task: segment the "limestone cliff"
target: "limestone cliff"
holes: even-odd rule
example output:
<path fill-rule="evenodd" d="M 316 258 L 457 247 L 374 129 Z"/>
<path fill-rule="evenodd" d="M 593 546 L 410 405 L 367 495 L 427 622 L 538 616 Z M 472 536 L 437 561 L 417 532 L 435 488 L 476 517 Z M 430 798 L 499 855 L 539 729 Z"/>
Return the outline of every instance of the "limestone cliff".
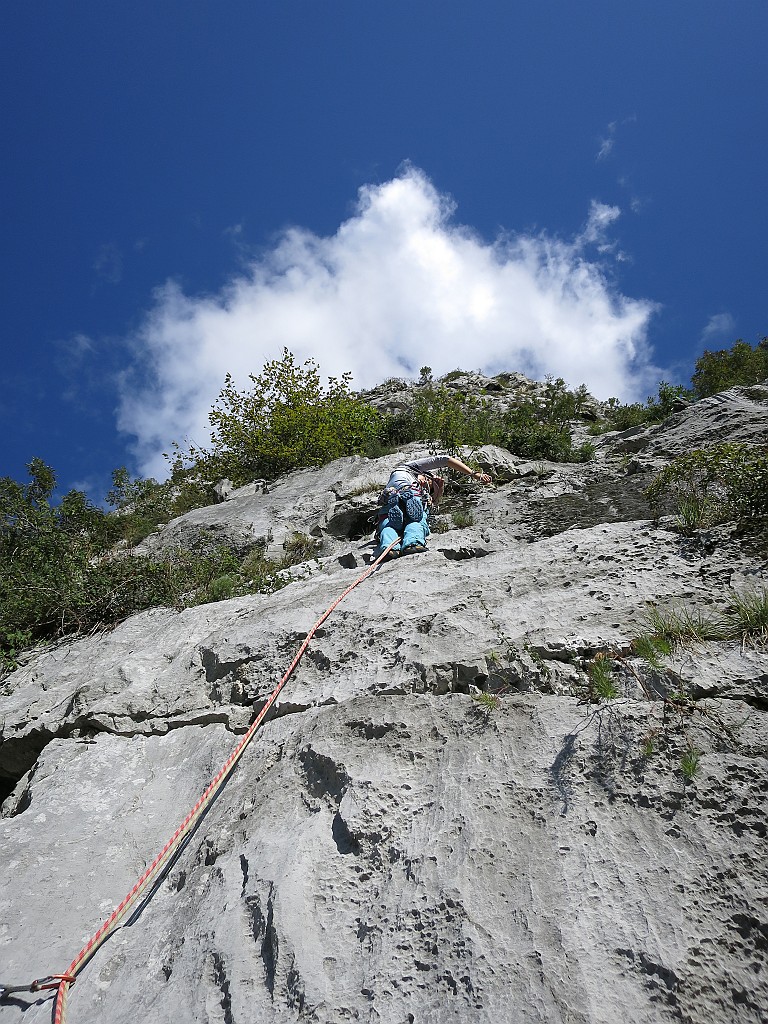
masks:
<path fill-rule="evenodd" d="M 768 388 L 737 389 L 682 410 L 661 426 L 603 436 L 589 465 L 528 464 L 497 448 L 475 453 L 498 483 L 461 499 L 473 524 L 453 526 L 450 493 L 427 553 L 387 563 L 348 596 L 317 636 L 266 725 L 160 887 L 131 924 L 116 933 L 83 972 L 69 997 L 69 1022 L 317 1022 L 579 1024 L 764 1021 L 768 1018 L 766 846 L 768 655 L 759 643 L 705 642 L 682 648 L 656 673 L 634 656 L 630 641 L 642 631 L 648 606 L 725 609 L 734 591 L 765 586 L 766 550 L 762 538 L 722 526 L 686 539 L 668 518 L 654 524 L 642 494 L 657 468 L 678 452 L 719 439 L 768 440 Z M 294 530 L 323 540 L 319 557 L 291 570 L 292 582 L 279 592 L 186 609 L 146 611 L 113 630 L 38 654 L 0 684 L 0 774 L 7 781 L 0 828 L 0 983 L 59 973 L 134 883 L 229 753 L 321 612 L 363 570 L 372 550 L 369 519 L 375 494 L 397 456 L 379 460 L 349 459 L 232 493 L 224 503 L 187 514 L 144 542 L 148 549 L 209 537 L 278 548 Z M 586 667 L 600 651 L 618 657 L 617 699 L 591 700 Z M 0 1023 L 50 1021 L 51 1000 L 19 993 L 0 1002 Z M 664 700 L 674 687 L 696 699 L 687 712 Z M 698 752 L 695 772 L 680 767 L 689 752 Z M 498 691 L 498 707 L 476 696 Z"/>

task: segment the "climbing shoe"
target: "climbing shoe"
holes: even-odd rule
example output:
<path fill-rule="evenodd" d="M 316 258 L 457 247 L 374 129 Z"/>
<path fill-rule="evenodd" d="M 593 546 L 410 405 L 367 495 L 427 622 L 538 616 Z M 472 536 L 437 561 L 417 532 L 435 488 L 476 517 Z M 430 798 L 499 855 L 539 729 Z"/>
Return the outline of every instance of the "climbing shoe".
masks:
<path fill-rule="evenodd" d="M 415 553 L 425 552 L 427 548 L 426 544 L 418 543 L 418 542 L 409 545 L 401 550 L 403 555 Z"/>
<path fill-rule="evenodd" d="M 410 495 L 405 502 L 405 512 L 408 522 L 420 522 L 424 514 L 424 508 L 422 502 L 417 496 Z"/>
<path fill-rule="evenodd" d="M 398 496 L 396 493 L 389 496 L 386 512 L 387 513 L 388 525 L 398 532 L 402 530 L 404 523 L 403 513 L 399 504 Z"/>
<path fill-rule="evenodd" d="M 388 561 L 399 557 L 401 553 L 400 548 L 394 548 L 389 551 L 383 561 Z"/>

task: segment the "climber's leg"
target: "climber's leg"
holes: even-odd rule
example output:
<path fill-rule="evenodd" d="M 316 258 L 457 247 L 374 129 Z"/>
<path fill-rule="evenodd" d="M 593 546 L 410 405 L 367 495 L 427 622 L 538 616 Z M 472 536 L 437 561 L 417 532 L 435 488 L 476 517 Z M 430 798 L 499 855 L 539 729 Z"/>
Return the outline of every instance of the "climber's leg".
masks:
<path fill-rule="evenodd" d="M 426 550 L 426 542 L 430 532 L 428 522 L 427 514 L 423 513 L 421 518 L 417 521 L 407 523 L 403 534 L 402 553 L 413 553 Z"/>
<path fill-rule="evenodd" d="M 374 553 L 374 559 L 378 558 L 392 542 L 400 539 L 400 533 L 391 524 L 385 508 L 378 521 L 377 530 L 378 543 Z M 397 557 L 400 553 L 400 544 L 397 544 L 388 555 L 388 558 L 393 557 Z"/>

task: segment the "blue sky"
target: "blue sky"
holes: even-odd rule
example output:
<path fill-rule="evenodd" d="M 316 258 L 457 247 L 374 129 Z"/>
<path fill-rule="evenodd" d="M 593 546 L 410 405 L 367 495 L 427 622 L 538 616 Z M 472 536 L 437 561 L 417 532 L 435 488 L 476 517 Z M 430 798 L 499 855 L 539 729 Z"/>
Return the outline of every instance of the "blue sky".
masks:
<path fill-rule="evenodd" d="M 83 486 L 98 500 L 117 465 L 160 475 L 171 440 L 204 442 L 206 415 L 229 370 L 243 383 L 286 344 L 302 358 L 315 357 L 327 374 L 351 370 L 360 387 L 428 365 L 561 375 L 603 397 L 644 398 L 661 378 L 686 383 L 701 351 L 768 335 L 766 178 L 768 130 L 765 75 L 768 5 L 762 0 L 596 0 L 537 3 L 393 0 L 385 4 L 330 0 L 133 0 L 30 0 L 0 10 L 3 159 L 0 174 L 6 259 L 1 280 L 4 371 L 0 473 L 20 478 L 33 455 L 54 465 L 62 487 Z"/>

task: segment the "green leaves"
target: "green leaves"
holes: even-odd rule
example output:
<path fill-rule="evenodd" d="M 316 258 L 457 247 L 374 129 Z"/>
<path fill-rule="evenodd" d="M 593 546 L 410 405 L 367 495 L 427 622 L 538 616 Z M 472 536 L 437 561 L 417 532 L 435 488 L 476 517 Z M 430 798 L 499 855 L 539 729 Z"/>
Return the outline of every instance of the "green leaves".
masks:
<path fill-rule="evenodd" d="M 688 532 L 717 523 L 744 520 L 752 516 L 765 514 L 768 509 L 768 446 L 731 442 L 692 451 L 676 459 L 657 476 L 645 493 L 656 516 L 672 510 L 678 513 L 678 525 L 682 532 Z"/>
<path fill-rule="evenodd" d="M 34 644 L 114 624 L 136 612 L 158 605 L 178 607 L 249 593 L 274 590 L 286 583 L 279 575 L 281 569 L 317 547 L 315 540 L 296 535 L 280 563 L 266 560 L 260 550 L 244 562 L 224 545 L 212 551 L 180 549 L 152 559 L 116 549 L 117 541 L 143 536 L 170 515 L 197 485 L 192 482 L 159 484 L 152 480 L 132 480 L 125 469 L 115 471 L 110 499 L 119 509 L 111 514 L 91 504 L 83 492 L 71 491 L 56 505 L 53 501 L 56 473 L 38 459 L 29 463 L 29 484 L 0 477 L 0 671 L 15 669 L 20 653 Z"/>
<path fill-rule="evenodd" d="M 619 689 L 614 678 L 613 667 L 609 658 L 602 654 L 597 654 L 588 667 L 589 687 L 593 699 L 616 699 L 619 695 Z"/>
<path fill-rule="evenodd" d="M 131 547 L 144 539 L 158 526 L 192 509 L 209 505 L 213 500 L 212 484 L 199 481 L 189 470 L 176 465 L 170 480 L 160 483 L 154 479 L 132 478 L 124 466 L 112 472 L 113 487 L 107 492 L 106 501 L 117 511 L 116 522 L 121 536 Z"/>
<path fill-rule="evenodd" d="M 686 748 L 680 760 L 680 767 L 684 777 L 688 781 L 692 781 L 698 772 L 700 761 L 703 751 L 696 747 L 689 737 Z"/>
<path fill-rule="evenodd" d="M 634 637 L 631 644 L 633 653 L 644 660 L 652 670 L 661 673 L 664 669 L 664 658 L 669 656 L 672 651 L 672 645 L 666 636 L 661 636 L 653 632 Z"/>
<path fill-rule="evenodd" d="M 25 646 L 42 636 L 69 630 L 79 618 L 79 608 L 86 582 L 97 570 L 98 557 L 117 537 L 115 526 L 103 511 L 93 506 L 82 492 L 70 491 L 56 507 L 51 502 L 56 480 L 54 471 L 37 458 L 28 464 L 30 483 L 20 484 L 7 477 L 0 479 L 0 650 L 10 653 L 18 650 L 20 638 L 25 638 Z"/>
<path fill-rule="evenodd" d="M 488 717 L 499 709 L 501 702 L 497 694 L 485 691 L 480 692 L 472 695 L 472 699 L 481 711 Z"/>
<path fill-rule="evenodd" d="M 692 396 L 685 387 L 660 381 L 657 396 L 649 396 L 645 404 L 640 403 L 622 404 L 615 398 L 608 399 L 604 406 L 605 415 L 612 429 L 623 431 L 635 426 L 661 422 L 671 415 L 679 401 L 688 399 Z"/>
<path fill-rule="evenodd" d="M 590 461 L 596 449 L 588 442 L 574 449 L 571 438 L 570 420 L 578 416 L 583 406 L 586 390 L 569 391 L 562 379 L 548 378 L 542 400 L 520 399 L 505 410 L 485 399 L 464 393 L 443 383 L 438 385 L 424 378 L 411 410 L 386 418 L 382 427 L 382 442 L 396 446 L 417 440 L 431 442 L 437 448 L 453 455 L 458 455 L 462 446 L 499 445 L 524 458 L 568 462 Z"/>
<path fill-rule="evenodd" d="M 380 414 L 354 396 L 350 390 L 351 374 L 345 374 L 339 379 L 330 377 L 326 386 L 322 384 L 317 366 L 311 359 L 299 367 L 292 353 L 284 348 L 282 359 L 266 363 L 260 375 L 250 375 L 251 387 L 240 391 L 229 374 L 209 417 L 212 428 L 211 446 L 207 449 L 192 447 L 184 458 L 193 460 L 210 475 L 228 477 L 237 485 L 262 477 L 271 479 L 297 468 L 321 465 L 346 455 L 363 454 L 378 443 L 381 424 Z"/>
<path fill-rule="evenodd" d="M 212 432 L 210 447 L 191 446 L 186 453 L 175 443 L 176 454 L 171 460 L 178 474 L 190 460 L 207 478 L 229 477 L 237 486 L 261 477 L 271 479 L 297 468 L 317 466 L 347 455 L 362 454 L 374 457 L 414 441 L 425 441 L 455 456 L 463 445 L 498 444 L 525 458 L 570 462 L 591 460 L 596 449 L 589 442 L 573 447 L 569 422 L 581 414 L 587 395 L 585 387 L 570 392 L 561 378 L 548 378 L 541 398 L 519 399 L 506 410 L 481 397 L 465 394 L 445 382 L 435 385 L 430 367 L 422 366 L 417 393 L 410 407 L 394 414 L 382 414 L 350 392 L 351 374 L 329 379 L 324 387 L 316 362 L 308 360 L 301 367 L 286 348 L 281 359 L 266 363 L 260 374 L 250 376 L 251 386 L 240 391 L 229 374 L 209 416 Z"/>
<path fill-rule="evenodd" d="M 760 382 L 768 378 L 768 338 L 763 338 L 754 349 L 747 343 L 738 339 L 730 349 L 713 352 L 707 350 L 696 362 L 695 371 L 692 377 L 692 384 L 697 397 L 708 397 L 735 385 L 746 386 Z"/>

